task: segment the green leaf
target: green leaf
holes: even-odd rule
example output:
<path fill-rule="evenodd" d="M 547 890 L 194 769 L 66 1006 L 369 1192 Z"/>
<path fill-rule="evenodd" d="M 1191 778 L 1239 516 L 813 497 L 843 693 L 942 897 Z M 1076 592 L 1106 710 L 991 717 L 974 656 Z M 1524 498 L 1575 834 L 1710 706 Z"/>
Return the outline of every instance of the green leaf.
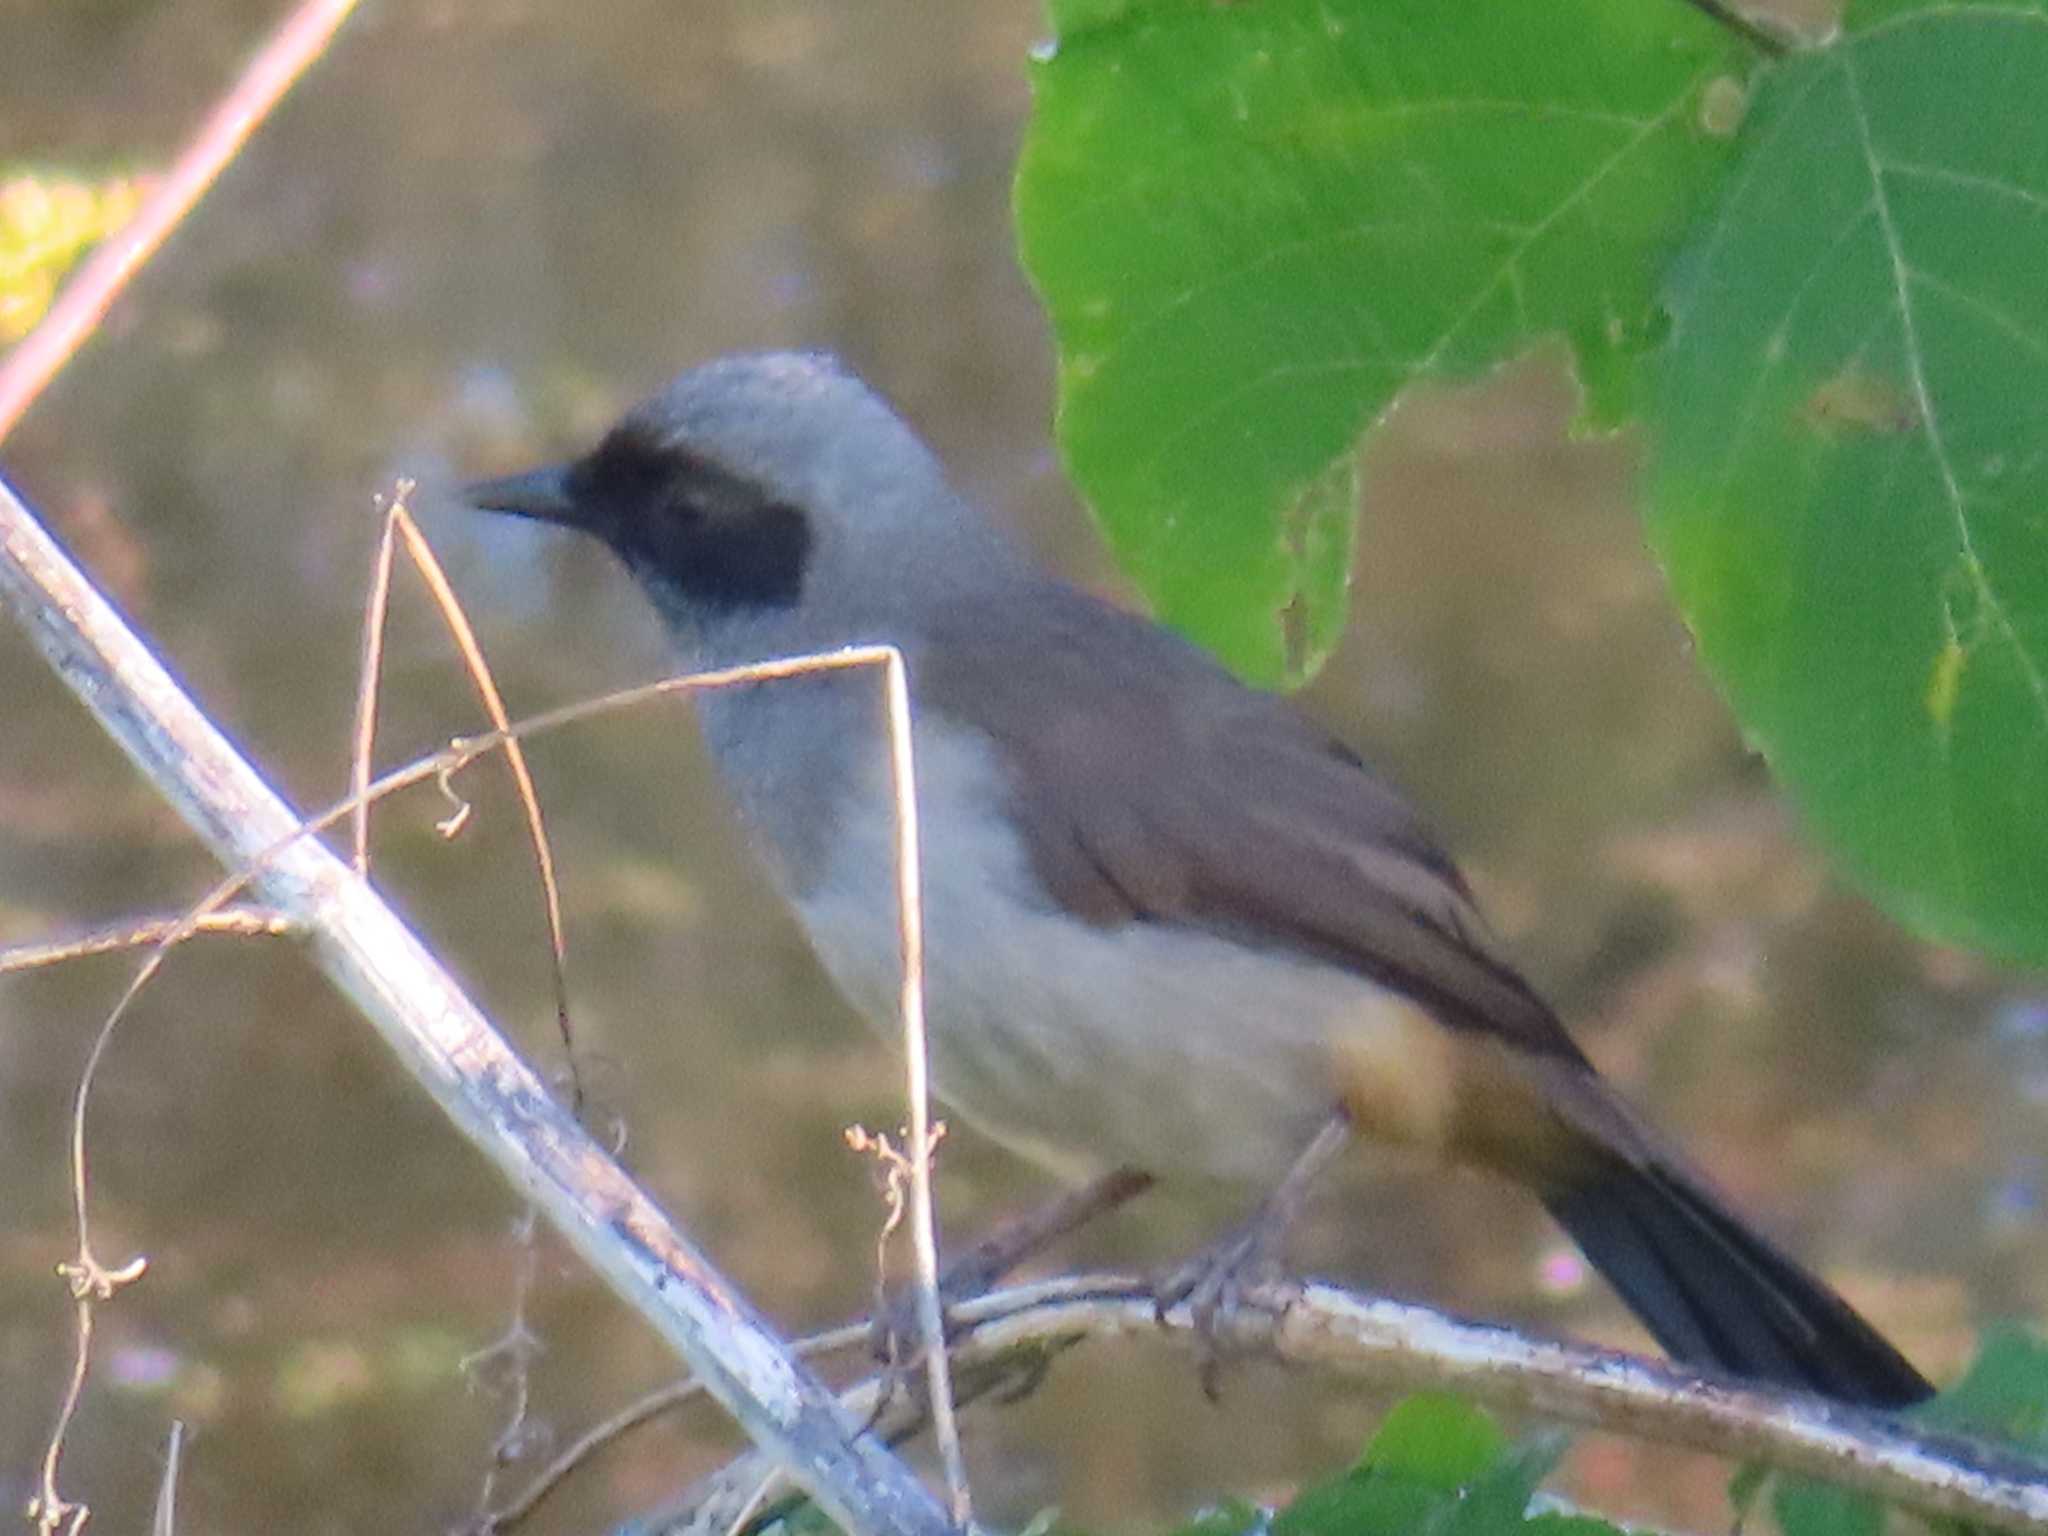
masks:
<path fill-rule="evenodd" d="M 1403 1400 L 1388 1413 L 1355 1470 L 1406 1480 L 1437 1491 L 1456 1494 L 1488 1471 L 1509 1450 L 1509 1442 L 1487 1414 L 1450 1393 L 1422 1391 Z"/>
<path fill-rule="evenodd" d="M 1613 1536 L 1612 1528 L 1596 1520 L 1559 1522 L 1549 1517 L 1527 1518 L 1526 1508 L 1541 1479 L 1553 1468 L 1567 1441 L 1560 1433 L 1540 1434 L 1519 1445 L 1511 1444 L 1486 1414 L 1447 1393 L 1422 1393 L 1403 1401 L 1391 1411 L 1358 1463 L 1343 1475 L 1305 1490 L 1270 1523 L 1273 1536 L 1413 1536 L 1421 1531 L 1443 1536 L 1506 1536 L 1540 1523 L 1548 1536 Z"/>
<path fill-rule="evenodd" d="M 1555 334 L 1567 338 L 1586 389 L 1585 424 L 1611 427 L 1638 407 L 1642 354 L 1665 333 L 1653 284 L 1730 157 L 1751 58 L 1744 43 L 1676 0 L 1275 0 L 1229 5 L 1173 0 L 1061 0 L 1052 7 L 1059 38 L 1034 67 L 1035 108 L 1015 187 L 1020 251 L 1052 319 L 1060 354 L 1059 439 L 1069 467 L 1123 565 L 1161 614 L 1258 681 L 1300 680 L 1322 662 L 1341 627 L 1358 504 L 1355 459 L 1361 440 L 1402 387 L 1420 377 L 1466 377 Z"/>
<path fill-rule="evenodd" d="M 1875 1500 L 1802 1479 L 1784 1478 L 1773 1484 L 1772 1511 L 1784 1536 L 1881 1536 L 1885 1522 L 1884 1507 Z"/>
<path fill-rule="evenodd" d="M 1417 1484 L 1390 1478 L 1353 1476 L 1306 1488 L 1286 1509 L 1274 1516 L 1269 1528 L 1273 1536 L 1408 1536 L 1428 1529 L 1447 1507 L 1450 1496 Z"/>
<path fill-rule="evenodd" d="M 1759 1463 L 1747 1463 L 1740 1467 L 1732 1477 L 1727 1492 L 1731 1512 L 1738 1527 L 1748 1520 L 1758 1499 L 1763 1493 L 1771 1478 L 1771 1469 Z"/>
<path fill-rule="evenodd" d="M 1525 1526 L 1528 1503 L 1544 1477 L 1555 1467 L 1569 1441 L 1562 1432 L 1548 1431 L 1532 1437 L 1495 1458 L 1494 1463 L 1472 1480 L 1442 1528 L 1445 1536 L 1488 1536 L 1495 1532 L 1521 1532 Z"/>
<path fill-rule="evenodd" d="M 1551 1511 L 1529 1517 L 1523 1524 L 1524 1536 L 1623 1536 L 1622 1528 L 1596 1516 L 1581 1514 L 1569 1514 Z"/>
<path fill-rule="evenodd" d="M 2028 1329 L 2015 1325 L 1989 1330 L 1980 1353 L 1962 1380 L 1913 1412 L 1914 1417 L 1928 1426 L 2004 1441 L 2036 1451 L 2048 1449 L 2048 1342 Z"/>
<path fill-rule="evenodd" d="M 1913 0 L 1859 0 L 1832 46 L 1790 57 L 1758 82 L 1742 134 L 1743 156 L 1721 204 L 1679 263 L 1668 296 L 1676 327 L 1654 399 L 1650 534 L 1706 662 L 1817 834 L 1881 904 L 1925 933 L 2041 962 L 2048 953 L 2048 486 L 2048 293 L 2040 261 L 2048 226 L 2048 16 L 2039 0 L 1995 0 L 1964 6 Z"/>

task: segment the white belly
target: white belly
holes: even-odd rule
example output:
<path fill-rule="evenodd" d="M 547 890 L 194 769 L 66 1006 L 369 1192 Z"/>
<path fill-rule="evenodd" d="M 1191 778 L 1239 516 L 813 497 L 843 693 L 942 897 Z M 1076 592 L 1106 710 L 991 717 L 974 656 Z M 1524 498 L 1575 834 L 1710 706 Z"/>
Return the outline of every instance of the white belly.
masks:
<path fill-rule="evenodd" d="M 1164 1176 L 1199 1175 L 1249 1185 L 1272 1181 L 1297 1156 L 1336 1103 L 1329 1042 L 1339 1019 L 1354 1032 L 1388 1001 L 1381 989 L 1329 966 L 1240 945 L 1202 932 L 1145 922 L 1100 929 L 1051 907 L 1003 810 L 1003 789 L 990 747 L 967 731 L 920 729 L 917 752 L 924 859 L 927 1007 L 935 1088 L 952 1110 L 1055 1172 L 1072 1178 L 1127 1162 Z M 892 1040 L 900 1037 L 893 829 L 880 773 L 844 806 L 827 856 L 796 904 L 825 966 L 861 1011 Z"/>

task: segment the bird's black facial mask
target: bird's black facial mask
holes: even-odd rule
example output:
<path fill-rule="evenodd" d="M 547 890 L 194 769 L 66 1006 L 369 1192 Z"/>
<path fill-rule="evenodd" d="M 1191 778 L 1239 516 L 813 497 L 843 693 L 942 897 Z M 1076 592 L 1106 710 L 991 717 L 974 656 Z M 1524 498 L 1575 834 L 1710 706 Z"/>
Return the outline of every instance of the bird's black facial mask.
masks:
<path fill-rule="evenodd" d="M 793 606 L 800 598 L 814 534 L 806 514 L 752 481 L 652 435 L 632 421 L 614 429 L 593 452 L 562 468 L 471 487 L 469 498 L 476 506 L 578 527 L 606 541 L 641 579 L 660 583 L 703 612 Z"/>

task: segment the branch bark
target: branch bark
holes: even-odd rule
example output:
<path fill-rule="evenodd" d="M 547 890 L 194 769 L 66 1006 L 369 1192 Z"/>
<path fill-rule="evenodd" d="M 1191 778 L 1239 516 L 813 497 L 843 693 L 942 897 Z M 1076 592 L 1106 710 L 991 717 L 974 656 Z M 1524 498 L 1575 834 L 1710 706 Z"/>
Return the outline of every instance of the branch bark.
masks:
<path fill-rule="evenodd" d="M 1313 1284 L 1254 1293 L 1218 1317 L 1218 1338 L 1230 1353 L 1318 1370 L 1382 1389 L 1445 1387 L 1489 1407 L 1767 1465 L 1978 1528 L 2033 1533 L 2048 1529 L 2048 1465 L 2012 1450 L 1918 1428 L 1905 1419 L 1798 1394 L 1698 1375 L 1643 1358 L 1531 1338 L 1508 1328 L 1470 1323 L 1427 1308 Z M 1127 1335 L 1167 1338 L 1193 1351 L 1204 1347 L 1185 1305 L 1157 1318 L 1151 1287 L 1129 1276 L 1078 1275 L 1010 1289 L 949 1309 L 956 1380 L 964 1402 L 991 1381 L 1016 1380 L 1082 1340 Z M 727 1465 L 658 1515 L 632 1523 L 636 1536 L 680 1536 L 724 1532 L 774 1469 L 754 1456 Z M 842 1400 L 851 1411 L 869 1417 L 882 1405 L 885 1381 L 857 1384 Z M 918 1427 L 899 1406 L 876 1423 L 894 1444 Z"/>
<path fill-rule="evenodd" d="M 899 1460 L 855 1423 L 673 1223 L 554 1100 L 430 953 L 370 887 L 316 837 L 297 835 L 303 821 L 258 775 L 0 479 L 0 603 L 16 616 L 50 664 L 221 861 L 233 870 L 261 864 L 251 884 L 255 899 L 302 927 L 315 958 L 461 1129 L 548 1217 L 619 1293 L 663 1334 L 758 1443 L 850 1531 L 936 1535 L 951 1529 L 937 1503 Z"/>

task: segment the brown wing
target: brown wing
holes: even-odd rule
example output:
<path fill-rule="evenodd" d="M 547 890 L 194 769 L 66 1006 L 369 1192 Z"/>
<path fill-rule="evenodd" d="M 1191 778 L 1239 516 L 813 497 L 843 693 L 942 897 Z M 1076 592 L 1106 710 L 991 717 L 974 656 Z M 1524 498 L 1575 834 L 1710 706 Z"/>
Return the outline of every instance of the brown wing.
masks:
<path fill-rule="evenodd" d="M 1277 699 L 1246 688 L 1177 636 L 1068 588 L 1049 583 L 1010 600 L 947 612 L 913 662 L 919 700 L 994 737 L 1012 770 L 1015 813 L 1037 870 L 1057 902 L 1090 923 L 1177 922 L 1316 956 L 1413 997 L 1447 1025 L 1505 1036 L 1523 1048 L 1583 1065 L 1584 1058 L 1547 1006 L 1493 946 L 1464 879 L 1412 809 L 1356 757 Z"/>

